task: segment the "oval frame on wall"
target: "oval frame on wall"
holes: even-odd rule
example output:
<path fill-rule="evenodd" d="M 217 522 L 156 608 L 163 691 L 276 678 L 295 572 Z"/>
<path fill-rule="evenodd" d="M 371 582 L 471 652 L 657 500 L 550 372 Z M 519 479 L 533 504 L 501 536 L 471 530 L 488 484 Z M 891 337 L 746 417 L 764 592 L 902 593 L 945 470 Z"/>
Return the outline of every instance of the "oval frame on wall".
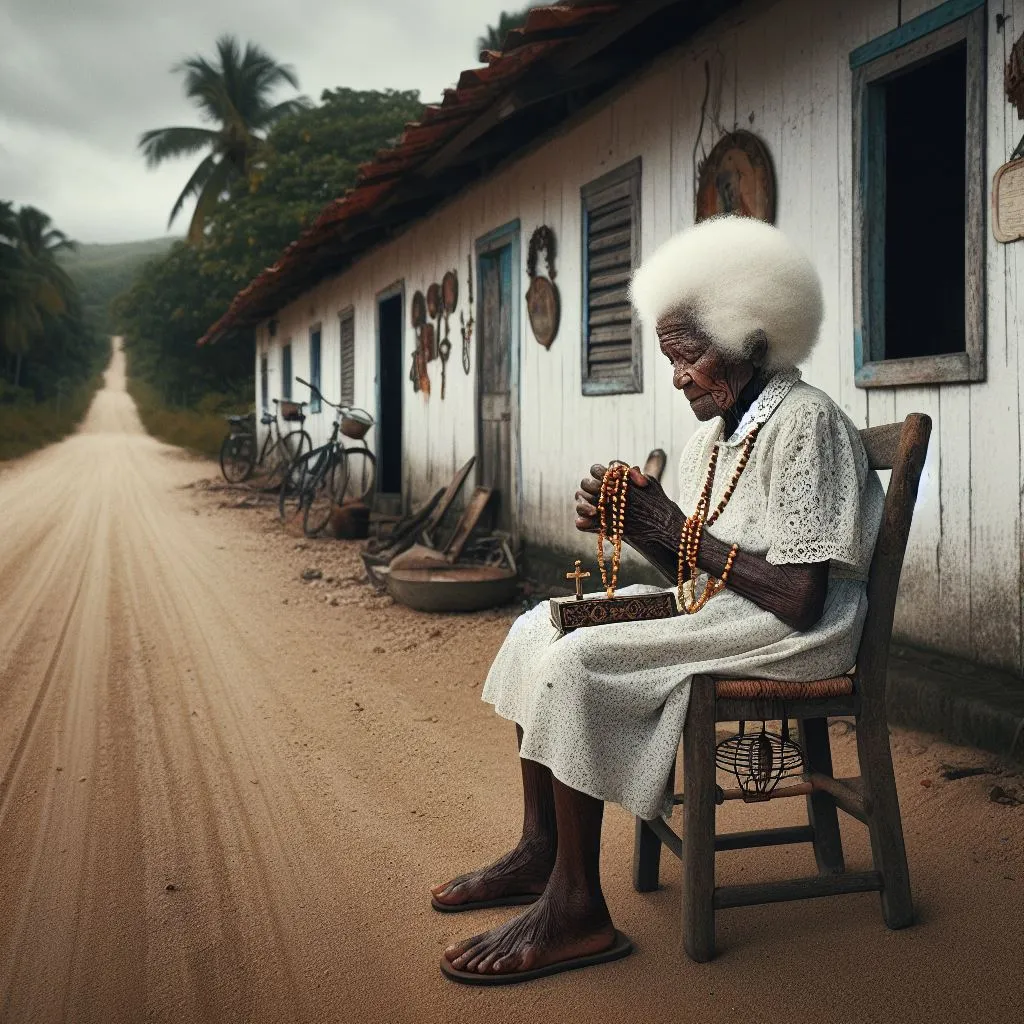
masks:
<path fill-rule="evenodd" d="M 769 151 L 760 138 L 748 131 L 739 130 L 727 134 L 715 145 L 700 168 L 695 199 L 695 219 L 697 223 L 717 215 L 732 214 L 753 217 L 774 224 L 776 212 L 776 178 Z"/>

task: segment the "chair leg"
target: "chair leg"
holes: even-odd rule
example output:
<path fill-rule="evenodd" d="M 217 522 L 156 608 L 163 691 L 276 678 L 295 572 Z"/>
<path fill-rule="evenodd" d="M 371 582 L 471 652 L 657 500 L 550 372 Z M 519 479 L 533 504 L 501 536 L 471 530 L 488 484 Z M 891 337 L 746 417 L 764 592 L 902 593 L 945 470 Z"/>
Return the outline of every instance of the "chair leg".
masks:
<path fill-rule="evenodd" d="M 836 802 L 828 793 L 817 791 L 807 797 L 808 820 L 815 833 L 813 844 L 819 875 L 843 874 L 845 866 Z M 833 771 L 827 718 L 804 719 L 798 723 L 799 739 L 804 751 L 809 769 L 831 776 Z"/>
<path fill-rule="evenodd" d="M 865 708 L 856 725 L 857 744 L 865 795 L 869 808 L 868 825 L 875 868 L 882 876 L 884 887 L 881 894 L 883 917 L 890 930 L 909 926 L 913 920 L 913 908 L 905 846 L 893 769 L 887 722 L 883 711 L 871 713 Z"/>
<path fill-rule="evenodd" d="M 636 817 L 633 863 L 633 885 L 636 892 L 650 892 L 659 889 L 660 856 L 662 844 L 660 839 L 652 830 L 646 820 Z"/>
<path fill-rule="evenodd" d="M 683 931 L 684 947 L 691 960 L 705 963 L 714 957 L 715 937 L 714 898 L 715 880 L 715 684 L 709 677 L 697 676 L 693 681 L 683 737 L 684 774 L 683 835 Z"/>

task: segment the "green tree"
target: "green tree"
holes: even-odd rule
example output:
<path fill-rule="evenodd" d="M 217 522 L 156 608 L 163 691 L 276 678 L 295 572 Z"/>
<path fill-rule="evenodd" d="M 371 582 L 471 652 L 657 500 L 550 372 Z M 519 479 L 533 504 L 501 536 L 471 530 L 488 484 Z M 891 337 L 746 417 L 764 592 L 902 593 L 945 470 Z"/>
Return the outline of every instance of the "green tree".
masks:
<path fill-rule="evenodd" d="M 0 350 L 4 357 L 3 380 L 17 392 L 26 386 L 38 399 L 52 393 L 61 377 L 80 379 L 92 372 L 99 354 L 99 343 L 83 317 L 77 289 L 58 262 L 58 254 L 74 245 L 64 233 L 53 227 L 50 217 L 34 207 L 26 206 L 16 209 L 11 202 L 0 202 Z"/>
<path fill-rule="evenodd" d="M 216 41 L 217 56 L 212 62 L 201 56 L 193 56 L 174 66 L 172 72 L 184 74 L 185 95 L 199 107 L 202 118 L 214 127 L 173 127 L 149 130 L 141 135 L 139 145 L 152 168 L 169 159 L 208 151 L 189 179 L 171 210 L 168 227 L 175 219 L 188 199 L 196 196 L 196 203 L 188 233 L 190 242 L 200 241 L 206 221 L 222 196 L 237 179 L 246 177 L 252 160 L 259 151 L 267 131 L 279 120 L 304 108 L 309 102 L 303 97 L 272 103 L 272 94 L 284 83 L 298 89 L 298 79 L 292 67 L 277 63 L 259 46 L 247 42 L 243 53 L 237 38 L 226 34 Z"/>
<path fill-rule="evenodd" d="M 64 233 L 54 228 L 48 215 L 33 207 L 23 206 L 15 212 L 12 203 L 0 203 L 0 322 L 2 342 L 9 366 L 8 374 L 14 387 L 20 387 L 23 359 L 32 347 L 42 339 L 50 322 L 66 311 L 75 288 L 55 258 L 60 250 L 73 248 L 73 244 Z"/>
<path fill-rule="evenodd" d="M 529 13 L 538 4 L 532 4 L 517 12 L 501 12 L 497 25 L 487 26 L 485 34 L 477 38 L 477 50 L 481 53 L 488 50 L 500 52 L 504 46 L 506 38 L 509 32 L 524 26 Z"/>
<path fill-rule="evenodd" d="M 406 123 L 419 117 L 422 109 L 417 92 L 355 90 L 340 88 L 323 92 L 319 105 L 293 113 L 277 122 L 250 163 L 249 173 L 231 184 L 229 202 L 220 203 L 213 212 L 200 245 L 177 243 L 166 256 L 146 263 L 131 288 L 113 303 L 112 312 L 117 331 L 125 336 L 131 374 L 154 386 L 165 403 L 191 406 L 207 392 L 236 393 L 251 401 L 253 365 L 252 331 L 244 330 L 197 350 L 195 342 L 224 313 L 235 294 L 267 266 L 275 262 L 287 245 L 309 227 L 326 204 L 342 196 L 355 182 L 358 167 L 398 137 Z"/>

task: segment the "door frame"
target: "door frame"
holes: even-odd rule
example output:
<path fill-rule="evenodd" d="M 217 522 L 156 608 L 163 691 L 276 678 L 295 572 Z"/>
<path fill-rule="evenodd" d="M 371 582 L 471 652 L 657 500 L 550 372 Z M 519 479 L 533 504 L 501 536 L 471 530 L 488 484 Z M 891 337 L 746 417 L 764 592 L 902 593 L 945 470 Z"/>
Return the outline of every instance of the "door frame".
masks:
<path fill-rule="evenodd" d="M 375 415 L 377 424 L 382 424 L 382 347 L 380 306 L 383 301 L 399 296 L 401 309 L 400 316 L 401 361 L 404 366 L 405 358 L 405 278 L 396 281 L 376 293 L 374 297 L 375 365 L 374 389 L 376 402 Z M 406 424 L 404 386 L 402 390 L 400 435 L 401 447 L 401 483 L 400 498 L 403 509 L 405 506 L 405 496 L 408 490 L 406 476 L 406 443 L 405 434 Z M 383 455 L 379 429 L 375 440 L 378 459 Z"/>
<path fill-rule="evenodd" d="M 520 439 L 520 382 L 522 301 L 520 219 L 516 218 L 477 238 L 475 244 L 476 304 L 475 316 L 478 327 L 474 351 L 475 366 L 474 417 L 475 450 L 477 455 L 476 482 L 480 482 L 481 422 L 480 412 L 481 396 L 481 377 L 479 369 L 482 344 L 483 303 L 481 266 L 483 257 L 507 246 L 511 247 L 511 317 L 510 340 L 511 345 L 510 386 L 510 470 L 511 536 L 513 549 L 518 546 L 522 511 L 522 473 Z"/>

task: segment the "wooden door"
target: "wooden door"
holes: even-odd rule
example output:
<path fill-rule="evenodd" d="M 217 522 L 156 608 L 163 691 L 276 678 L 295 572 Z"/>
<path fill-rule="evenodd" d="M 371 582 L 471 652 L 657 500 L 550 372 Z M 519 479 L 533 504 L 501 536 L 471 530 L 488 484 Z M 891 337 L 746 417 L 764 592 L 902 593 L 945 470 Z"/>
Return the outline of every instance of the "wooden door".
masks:
<path fill-rule="evenodd" d="M 491 504 L 493 521 L 498 529 L 513 532 L 515 499 L 512 470 L 512 425 L 513 415 L 512 373 L 513 329 L 512 264 L 512 242 L 481 253 L 479 264 L 480 314 L 478 360 L 479 416 L 477 467 L 479 484 L 491 488 L 496 492 Z"/>

